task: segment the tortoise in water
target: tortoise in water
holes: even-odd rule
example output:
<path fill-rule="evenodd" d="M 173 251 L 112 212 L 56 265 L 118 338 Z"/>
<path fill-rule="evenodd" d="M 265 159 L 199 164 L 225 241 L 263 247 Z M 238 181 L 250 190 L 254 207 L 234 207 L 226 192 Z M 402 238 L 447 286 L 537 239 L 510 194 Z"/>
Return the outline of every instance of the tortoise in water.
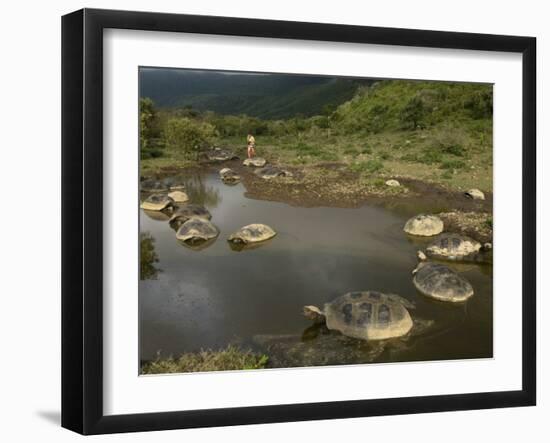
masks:
<path fill-rule="evenodd" d="M 326 304 L 323 311 L 314 306 L 305 306 L 303 310 L 305 317 L 319 324 L 325 321 L 328 329 L 336 330 L 349 337 L 365 340 L 382 340 L 406 335 L 413 328 L 413 321 L 407 309 L 414 307 L 411 303 L 399 296 L 392 294 L 386 294 L 375 291 L 365 291 L 361 292 L 352 292 L 345 294 Z"/>
<path fill-rule="evenodd" d="M 246 166 L 252 166 L 261 168 L 265 166 L 267 162 L 264 158 L 260 157 L 254 157 L 252 158 L 248 158 L 243 161 L 243 165 Z"/>
<path fill-rule="evenodd" d="M 212 162 L 221 162 L 238 159 L 239 157 L 229 150 L 222 148 L 215 148 L 205 153 L 207 159 Z"/>
<path fill-rule="evenodd" d="M 170 225 L 173 229 L 177 229 L 184 223 L 189 220 L 193 218 L 198 218 L 206 220 L 210 220 L 212 217 L 210 213 L 204 206 L 196 204 L 187 204 L 177 208 L 177 209 L 172 216 L 169 221 Z"/>
<path fill-rule="evenodd" d="M 187 244 L 192 245 L 199 244 L 215 238 L 219 235 L 219 231 L 217 227 L 208 220 L 200 218 L 192 218 L 180 226 L 176 234 L 177 239 Z"/>
<path fill-rule="evenodd" d="M 243 244 L 247 244 L 260 242 L 265 241 L 275 236 L 276 232 L 270 227 L 264 224 L 259 224 L 255 223 L 243 227 L 234 233 L 229 236 L 228 241 L 232 243 Z"/>
<path fill-rule="evenodd" d="M 180 176 L 175 176 L 171 177 L 163 178 L 162 183 L 168 190 L 173 191 L 180 190 L 184 190 L 186 186 L 185 184 L 185 180 Z"/>
<path fill-rule="evenodd" d="M 406 233 L 417 236 L 432 236 L 440 234 L 443 231 L 444 227 L 443 221 L 439 217 L 432 215 L 426 215 L 422 214 L 411 218 L 407 221 L 403 229 Z"/>
<path fill-rule="evenodd" d="M 471 297 L 474 293 L 472 285 L 465 279 L 451 269 L 444 265 L 430 262 L 421 262 L 413 272 L 414 276 L 413 283 L 418 290 L 423 294 L 427 296 L 438 300 L 450 302 L 462 302 Z"/>
<path fill-rule="evenodd" d="M 189 201 L 189 196 L 184 192 L 180 190 L 174 190 L 168 194 L 168 198 L 169 197 L 173 199 L 175 203 L 184 203 L 188 201 Z"/>
<path fill-rule="evenodd" d="M 165 195 L 161 194 L 153 194 L 146 198 L 141 204 L 140 207 L 145 210 L 157 211 L 161 211 L 168 208 L 173 206 L 174 202 L 171 198 Z"/>
<path fill-rule="evenodd" d="M 238 183 L 241 179 L 241 178 L 236 172 L 229 168 L 224 168 L 218 172 L 222 181 L 227 184 L 234 184 Z"/>
<path fill-rule="evenodd" d="M 428 256 L 451 260 L 475 259 L 481 248 L 481 244 L 472 238 L 463 235 L 455 234 L 444 234 L 427 247 L 426 252 Z"/>
<path fill-rule="evenodd" d="M 270 179 L 278 177 L 285 177 L 293 175 L 287 171 L 271 165 L 268 165 L 264 167 L 256 170 L 253 172 L 260 177 L 264 179 Z"/>
<path fill-rule="evenodd" d="M 146 192 L 159 192 L 157 193 L 165 192 L 169 190 L 169 187 L 164 183 L 163 182 L 150 179 L 146 179 L 148 180 L 145 180 L 140 183 L 140 187 L 141 191 Z"/>
<path fill-rule="evenodd" d="M 170 214 L 165 211 L 158 211 L 144 210 L 143 213 L 146 214 L 149 218 L 153 220 L 167 222 L 170 218 Z"/>

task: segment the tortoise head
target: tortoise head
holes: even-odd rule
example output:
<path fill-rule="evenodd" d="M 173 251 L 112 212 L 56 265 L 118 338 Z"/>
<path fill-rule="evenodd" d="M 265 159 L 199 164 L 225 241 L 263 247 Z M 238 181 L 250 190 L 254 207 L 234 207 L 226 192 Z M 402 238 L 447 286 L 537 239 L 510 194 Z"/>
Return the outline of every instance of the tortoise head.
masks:
<path fill-rule="evenodd" d="M 412 272 L 412 275 L 414 275 L 428 263 L 425 261 L 420 261 L 417 266 Z"/>
<path fill-rule="evenodd" d="M 303 307 L 303 314 L 307 319 L 312 321 L 317 324 L 324 323 L 326 319 L 324 313 L 316 306 L 312 305 L 308 305 Z"/>

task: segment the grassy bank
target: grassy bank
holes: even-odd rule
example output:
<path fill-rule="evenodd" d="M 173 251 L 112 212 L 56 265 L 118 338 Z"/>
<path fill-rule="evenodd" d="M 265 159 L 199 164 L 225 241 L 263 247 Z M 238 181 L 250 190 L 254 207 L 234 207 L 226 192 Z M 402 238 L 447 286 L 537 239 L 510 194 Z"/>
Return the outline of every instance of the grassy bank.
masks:
<path fill-rule="evenodd" d="M 238 370 L 261 369 L 266 367 L 268 360 L 268 356 L 261 354 L 256 354 L 249 350 L 243 350 L 234 346 L 230 346 L 221 350 L 204 350 L 194 353 L 185 353 L 177 358 L 170 357 L 163 359 L 159 358 L 155 360 L 143 364 L 141 370 L 141 374 L 157 374 L 176 373 Z"/>
<path fill-rule="evenodd" d="M 367 188 L 385 179 L 402 177 L 437 183 L 449 189 L 460 190 L 475 187 L 487 192 L 492 192 L 492 86 L 485 85 L 433 82 L 381 81 L 369 87 L 360 88 L 352 99 L 320 115 L 307 118 L 297 117 L 285 120 L 262 120 L 245 116 L 222 116 L 209 112 L 201 113 L 191 110 L 165 110 L 157 114 L 157 135 L 167 134 L 163 149 L 152 155 L 142 155 L 142 175 L 150 176 L 191 166 L 197 163 L 199 151 L 213 145 L 230 148 L 242 158 L 246 155 L 245 138 L 248 131 L 254 132 L 257 143 L 257 155 L 264 157 L 271 163 L 296 168 L 307 176 L 327 164 L 328 170 L 335 162 L 351 173 L 355 173 Z M 193 133 L 175 133 L 170 129 L 179 118 Z"/>

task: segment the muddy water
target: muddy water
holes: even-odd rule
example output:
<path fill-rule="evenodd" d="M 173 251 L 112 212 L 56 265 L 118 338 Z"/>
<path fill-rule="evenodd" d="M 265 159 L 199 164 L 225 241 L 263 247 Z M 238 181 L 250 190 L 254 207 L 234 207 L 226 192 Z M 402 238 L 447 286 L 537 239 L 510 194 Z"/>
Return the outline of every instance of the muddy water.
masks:
<path fill-rule="evenodd" d="M 192 203 L 203 203 L 212 214 L 212 221 L 221 230 L 218 239 L 204 249 L 194 250 L 179 243 L 163 215 L 140 212 L 140 230 L 152 236 L 159 261 L 153 265 L 159 269 L 156 279 L 140 280 L 140 356 L 142 360 L 211 348 L 217 349 L 234 342 L 273 355 L 271 365 L 280 366 L 492 357 L 492 266 L 477 264 L 450 264 L 473 284 L 475 294 L 467 303 L 455 305 L 433 301 L 417 293 L 413 285 L 411 272 L 417 264 L 416 251 L 430 240 L 411 239 L 401 231 L 406 219 L 418 212 L 441 211 L 444 207 L 431 208 L 428 201 L 420 208 L 394 204 L 391 208 L 366 205 L 357 209 L 292 207 L 288 204 L 247 199 L 242 185 L 226 186 L 212 173 L 185 178 Z M 344 339 L 321 329 L 316 331 L 301 315 L 302 306 L 308 304 L 320 306 L 345 292 L 369 289 L 399 294 L 417 305 L 410 313 L 420 326 L 405 340 L 371 344 Z M 276 237 L 256 249 L 233 251 L 225 239 L 240 227 L 254 222 L 268 224 L 278 232 Z"/>

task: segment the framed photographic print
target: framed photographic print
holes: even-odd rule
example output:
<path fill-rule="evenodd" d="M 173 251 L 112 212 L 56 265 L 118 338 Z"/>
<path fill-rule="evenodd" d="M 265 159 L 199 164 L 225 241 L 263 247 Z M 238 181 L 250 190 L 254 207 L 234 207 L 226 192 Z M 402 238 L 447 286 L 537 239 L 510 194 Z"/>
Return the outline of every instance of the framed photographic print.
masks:
<path fill-rule="evenodd" d="M 84 434 L 92 434 L 535 405 L 536 396 L 535 38 L 217 17 L 84 9 L 62 17 L 63 187 L 62 426 Z"/>

